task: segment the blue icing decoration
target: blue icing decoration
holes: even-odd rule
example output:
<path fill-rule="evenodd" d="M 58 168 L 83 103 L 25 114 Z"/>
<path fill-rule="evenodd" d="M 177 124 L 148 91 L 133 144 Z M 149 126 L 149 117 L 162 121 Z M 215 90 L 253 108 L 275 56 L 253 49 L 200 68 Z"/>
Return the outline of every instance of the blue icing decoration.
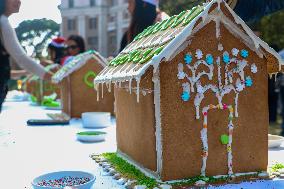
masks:
<path fill-rule="evenodd" d="M 187 101 L 190 99 L 190 95 L 189 92 L 184 91 L 181 96 L 182 100 L 186 102 Z"/>
<path fill-rule="evenodd" d="M 224 54 L 223 56 L 223 60 L 227 65 L 230 61 L 230 58 L 228 54 Z"/>
<path fill-rule="evenodd" d="M 253 82 L 251 78 L 249 77 L 247 77 L 245 81 L 245 85 L 248 87 L 251 87 L 253 84 Z"/>
<path fill-rule="evenodd" d="M 192 61 L 192 56 L 190 54 L 186 54 L 184 60 L 186 64 L 190 64 Z"/>
<path fill-rule="evenodd" d="M 208 65 L 212 65 L 214 61 L 213 56 L 210 54 L 209 53 L 206 57 L 206 61 Z"/>
<path fill-rule="evenodd" d="M 247 58 L 249 54 L 250 53 L 246 50 L 245 49 L 241 50 L 241 55 L 243 58 Z"/>

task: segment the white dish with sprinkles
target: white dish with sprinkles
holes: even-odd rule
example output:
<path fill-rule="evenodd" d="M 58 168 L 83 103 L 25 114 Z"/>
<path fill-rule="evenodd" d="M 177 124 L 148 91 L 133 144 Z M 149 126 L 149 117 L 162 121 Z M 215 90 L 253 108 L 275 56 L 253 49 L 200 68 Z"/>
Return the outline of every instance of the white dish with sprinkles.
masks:
<path fill-rule="evenodd" d="M 87 172 L 79 171 L 61 171 L 59 172 L 54 172 L 45 174 L 40 176 L 36 178 L 32 181 L 32 185 L 34 189 L 61 189 L 65 187 L 67 188 L 70 187 L 74 187 L 77 189 L 91 189 L 95 181 L 95 176 L 92 174 Z"/>

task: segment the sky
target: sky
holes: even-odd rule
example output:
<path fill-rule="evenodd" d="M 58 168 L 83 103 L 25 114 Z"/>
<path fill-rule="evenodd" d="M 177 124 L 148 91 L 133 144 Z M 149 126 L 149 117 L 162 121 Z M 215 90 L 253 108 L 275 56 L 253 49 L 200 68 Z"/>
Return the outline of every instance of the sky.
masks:
<path fill-rule="evenodd" d="M 14 14 L 9 17 L 10 23 L 11 23 L 13 27 L 17 27 L 19 23 L 20 23 L 25 20 L 29 20 L 36 19 L 45 18 L 53 20 L 58 23 L 61 23 L 61 16 L 58 7 L 61 1 L 59 0 L 21 0 L 21 7 L 19 13 Z"/>

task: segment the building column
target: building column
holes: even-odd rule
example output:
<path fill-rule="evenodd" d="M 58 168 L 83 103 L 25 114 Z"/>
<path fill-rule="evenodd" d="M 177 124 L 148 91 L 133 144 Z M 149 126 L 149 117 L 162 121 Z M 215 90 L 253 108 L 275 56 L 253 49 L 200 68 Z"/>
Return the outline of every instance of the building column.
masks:
<path fill-rule="evenodd" d="M 120 9 L 117 13 L 117 30 L 116 28 L 117 36 L 117 52 L 115 53 L 119 53 L 119 50 L 121 45 L 121 41 L 123 34 L 123 14 L 125 10 L 124 9 L 122 5 L 123 4 L 122 0 L 121 1 L 120 3 L 119 1 L 119 9 Z"/>
<path fill-rule="evenodd" d="M 107 26 L 108 28 L 108 7 L 104 4 L 102 3 L 100 10 L 100 15 L 98 19 L 98 37 L 99 35 L 98 41 L 99 51 L 103 56 L 107 57 L 108 53 L 107 44 L 108 44 L 107 40 L 108 34 Z"/>
<path fill-rule="evenodd" d="M 78 18 L 78 34 L 84 38 L 86 38 L 86 24 L 85 15 L 79 15 Z"/>

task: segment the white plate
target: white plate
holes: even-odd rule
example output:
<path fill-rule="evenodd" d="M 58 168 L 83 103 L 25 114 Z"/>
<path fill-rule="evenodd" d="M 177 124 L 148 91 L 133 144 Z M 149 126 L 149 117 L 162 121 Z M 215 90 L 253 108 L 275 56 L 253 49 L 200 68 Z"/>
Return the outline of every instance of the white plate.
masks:
<path fill-rule="evenodd" d="M 76 134 L 77 138 L 77 140 L 84 142 L 97 142 L 104 141 L 106 136 L 106 134 L 94 135 L 82 135 Z"/>
<path fill-rule="evenodd" d="M 282 142 L 284 142 L 284 137 L 276 135 L 270 135 L 269 133 L 268 138 L 268 144 L 269 148 L 276 148 L 281 146 Z"/>
<path fill-rule="evenodd" d="M 82 119 L 83 127 L 88 128 L 102 128 L 107 127 L 111 125 L 111 116 L 110 112 L 84 112 L 86 113 L 82 113 Z"/>

